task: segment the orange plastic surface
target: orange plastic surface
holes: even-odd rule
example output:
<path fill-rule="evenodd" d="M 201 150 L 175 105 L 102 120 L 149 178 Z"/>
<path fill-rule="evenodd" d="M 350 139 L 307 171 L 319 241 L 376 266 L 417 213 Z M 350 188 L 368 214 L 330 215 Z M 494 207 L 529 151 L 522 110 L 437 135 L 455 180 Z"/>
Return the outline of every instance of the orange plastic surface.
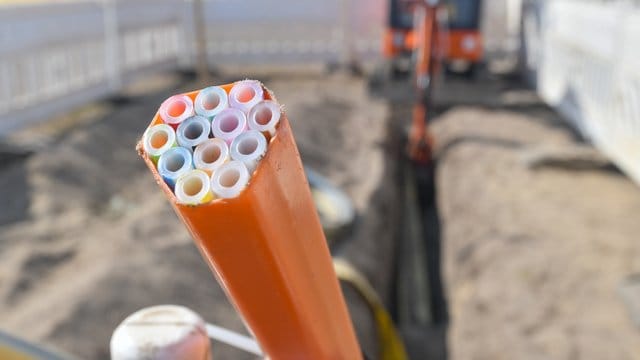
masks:
<path fill-rule="evenodd" d="M 435 49 L 437 45 L 436 36 L 437 27 L 436 26 L 436 13 L 434 8 L 426 6 L 423 10 L 419 24 L 417 24 L 417 45 L 416 74 L 416 78 L 419 79 L 424 76 L 430 76 L 431 74 L 433 59 L 435 55 Z"/>
<path fill-rule="evenodd" d="M 416 47 L 416 38 L 414 30 L 406 30 L 390 28 L 385 31 L 383 38 L 383 44 L 382 49 L 384 57 L 390 58 L 394 57 L 404 52 L 413 51 Z M 402 44 L 395 44 L 395 36 L 402 37 Z"/>
<path fill-rule="evenodd" d="M 446 60 L 465 60 L 473 62 L 479 62 L 484 58 L 482 36 L 478 30 L 447 30 L 444 37 L 437 39 L 438 43 L 437 45 L 438 49 L 443 49 Z M 387 29 L 383 37 L 383 55 L 388 58 L 392 58 L 406 51 L 413 51 L 424 45 L 420 39 L 421 29 L 413 30 L 407 30 Z M 475 48 L 471 50 L 464 49 L 462 40 L 468 37 L 474 38 L 476 44 Z M 394 34 L 402 36 L 403 40 L 402 45 L 394 44 Z"/>
<path fill-rule="evenodd" d="M 482 59 L 483 53 L 483 48 L 482 37 L 479 31 L 469 30 L 450 30 L 448 34 L 448 50 L 446 58 L 449 60 L 465 60 L 473 62 L 478 62 Z M 473 39 L 476 45 L 472 50 L 468 50 L 463 47 L 463 41 L 467 38 Z"/>
<path fill-rule="evenodd" d="M 435 140 L 427 124 L 427 106 L 422 102 L 418 101 L 413 105 L 412 122 L 409 134 L 407 151 L 412 160 L 420 164 L 426 164 L 433 160 L 432 156 Z"/>
<path fill-rule="evenodd" d="M 331 258 L 287 117 L 283 111 L 276 134 L 270 141 L 267 153 L 260 163 L 247 188 L 236 198 L 215 200 L 209 204 L 194 206 L 178 204 L 171 190 L 162 180 L 151 161 L 139 145 L 138 150 L 177 213 L 188 229 L 201 253 L 250 329 L 265 353 L 271 359 L 362 359 L 361 354 L 347 309 L 332 265 Z M 157 113 L 151 125 L 162 121 Z M 232 84 L 223 86 L 228 93 Z M 188 94 L 193 100 L 198 92 Z M 271 98 L 271 93 L 266 90 L 265 97 Z"/>

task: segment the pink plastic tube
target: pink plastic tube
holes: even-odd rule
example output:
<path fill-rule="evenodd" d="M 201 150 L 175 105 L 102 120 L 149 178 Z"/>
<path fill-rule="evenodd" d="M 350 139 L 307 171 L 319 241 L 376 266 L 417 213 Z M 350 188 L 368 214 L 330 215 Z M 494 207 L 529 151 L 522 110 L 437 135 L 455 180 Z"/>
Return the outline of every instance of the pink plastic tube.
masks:
<path fill-rule="evenodd" d="M 240 110 L 232 108 L 228 108 L 216 115 L 212 122 L 211 130 L 214 137 L 223 139 L 228 145 L 238 136 L 247 129 L 247 122 L 245 114 Z"/>
<path fill-rule="evenodd" d="M 241 110 L 246 114 L 248 114 L 252 107 L 261 101 L 262 101 L 264 96 L 263 89 L 259 81 L 253 80 L 244 80 L 235 83 L 229 93 L 229 105 L 234 108 Z"/>
<path fill-rule="evenodd" d="M 174 95 L 163 102 L 159 110 L 160 116 L 165 123 L 171 125 L 175 129 L 180 123 L 194 114 L 194 108 L 193 101 L 187 95 Z"/>

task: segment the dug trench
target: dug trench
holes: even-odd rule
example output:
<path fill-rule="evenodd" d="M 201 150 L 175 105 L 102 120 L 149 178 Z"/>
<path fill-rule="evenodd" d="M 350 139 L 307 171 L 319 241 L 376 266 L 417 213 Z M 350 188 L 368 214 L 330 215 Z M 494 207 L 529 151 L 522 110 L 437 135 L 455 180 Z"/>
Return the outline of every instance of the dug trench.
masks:
<path fill-rule="evenodd" d="M 409 158 L 406 151 L 407 145 L 407 125 L 411 116 L 411 107 L 406 104 L 394 102 L 390 105 L 392 118 L 389 124 L 389 132 L 397 142 L 396 162 L 398 166 L 397 181 L 399 197 L 399 214 L 394 266 L 394 281 L 391 309 L 398 328 L 401 333 L 410 359 L 426 358 L 431 359 L 447 359 L 446 334 L 448 318 L 446 300 L 443 287 L 441 271 L 441 253 L 440 220 L 438 211 L 436 178 L 437 158 L 427 163 L 418 163 Z"/>

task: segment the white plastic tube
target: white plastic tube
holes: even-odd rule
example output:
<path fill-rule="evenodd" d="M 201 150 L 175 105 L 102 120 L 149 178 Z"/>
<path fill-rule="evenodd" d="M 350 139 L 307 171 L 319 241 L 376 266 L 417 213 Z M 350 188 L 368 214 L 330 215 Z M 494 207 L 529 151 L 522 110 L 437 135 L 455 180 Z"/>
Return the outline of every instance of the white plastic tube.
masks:
<path fill-rule="evenodd" d="M 176 133 L 177 141 L 180 146 L 191 148 L 194 147 L 208 139 L 211 132 L 211 125 L 209 121 L 206 117 L 196 115 L 188 118 L 179 124 Z"/>
<path fill-rule="evenodd" d="M 188 172 L 193 168 L 191 151 L 186 148 L 180 147 L 173 147 L 161 155 L 158 161 L 158 172 L 166 183 L 173 189 L 178 178 Z"/>
<path fill-rule="evenodd" d="M 231 144 L 234 139 L 247 129 L 247 122 L 245 114 L 240 110 L 232 108 L 228 108 L 219 113 L 212 121 L 212 133 L 214 137 L 223 139 L 227 144 Z"/>
<path fill-rule="evenodd" d="M 212 173 L 222 165 L 228 161 L 230 156 L 229 152 L 229 148 L 227 144 L 224 140 L 217 138 L 209 139 L 197 146 L 194 152 L 193 157 L 194 166 L 198 169 L 200 169 L 210 174 Z"/>
<path fill-rule="evenodd" d="M 159 112 L 162 119 L 166 124 L 176 126 L 183 121 L 194 114 L 194 108 L 192 99 L 185 95 L 174 95 L 164 101 L 161 105 Z"/>
<path fill-rule="evenodd" d="M 201 90 L 197 96 L 194 103 L 195 111 L 196 114 L 206 117 L 210 119 L 228 107 L 228 96 L 226 92 L 222 87 L 216 86 L 212 86 Z"/>
<path fill-rule="evenodd" d="M 175 187 L 175 194 L 178 202 L 183 204 L 194 205 L 203 204 L 213 200 L 213 195 L 211 191 L 209 175 L 204 171 L 196 169 L 197 170 L 191 170 L 178 178 Z"/>
<path fill-rule="evenodd" d="M 176 145 L 176 134 L 171 126 L 164 124 L 159 124 L 151 127 L 144 133 L 143 146 L 145 151 L 154 162 L 157 163 L 159 157 L 165 152 Z"/>
<path fill-rule="evenodd" d="M 221 166 L 217 171 L 213 173 L 211 180 L 211 189 L 214 194 L 215 195 L 220 198 L 235 198 L 242 192 L 249 182 L 250 175 L 245 165 L 240 161 L 231 161 Z"/>
<path fill-rule="evenodd" d="M 251 175 L 255 169 L 267 150 L 267 143 L 266 139 L 262 133 L 256 130 L 249 130 L 236 137 L 232 143 L 230 149 L 231 157 L 233 160 L 237 160 L 243 162 Z"/>
<path fill-rule="evenodd" d="M 241 350 L 260 356 L 264 356 L 257 342 L 252 338 L 242 335 L 221 327 L 207 323 L 206 328 L 207 333 L 210 338 L 229 345 Z"/>
<path fill-rule="evenodd" d="M 242 80 L 244 81 L 239 81 L 234 84 L 229 93 L 229 105 L 232 107 L 240 110 L 247 114 L 253 106 L 255 106 L 258 102 L 262 101 L 264 96 L 263 89 L 259 81 L 253 80 Z"/>
<path fill-rule="evenodd" d="M 281 114 L 280 106 L 277 102 L 270 100 L 264 100 L 255 105 L 250 111 L 248 117 L 248 125 L 249 129 L 256 130 L 264 133 L 268 133 L 271 137 L 275 135 L 276 127 L 279 122 Z"/>

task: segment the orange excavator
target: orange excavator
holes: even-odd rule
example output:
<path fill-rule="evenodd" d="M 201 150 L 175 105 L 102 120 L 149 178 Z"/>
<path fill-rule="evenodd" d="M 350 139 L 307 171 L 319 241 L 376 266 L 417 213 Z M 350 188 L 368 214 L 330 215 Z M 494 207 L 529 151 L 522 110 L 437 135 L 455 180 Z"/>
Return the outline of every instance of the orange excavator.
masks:
<path fill-rule="evenodd" d="M 413 32 L 415 41 L 414 55 L 415 59 L 414 81 L 415 95 L 411 129 L 409 133 L 408 152 L 411 159 L 418 164 L 428 165 L 432 160 L 433 138 L 427 128 L 428 118 L 428 111 L 432 97 L 433 80 L 439 69 L 443 53 L 443 29 L 437 15 L 441 12 L 440 2 L 436 0 L 430 1 L 417 1 L 414 6 L 414 28 Z"/>
<path fill-rule="evenodd" d="M 400 276 L 408 276 L 418 268 L 423 280 L 414 280 L 413 292 L 399 287 L 396 297 L 397 302 L 395 311 L 398 327 L 402 332 L 409 354 L 419 358 L 426 358 L 428 353 L 434 358 L 446 357 L 446 347 L 430 346 L 420 340 L 428 336 L 445 336 L 448 313 L 441 277 L 439 225 L 436 196 L 434 144 L 436 140 L 430 130 L 430 122 L 434 115 L 434 92 L 441 87 L 437 80 L 444 70 L 459 71 L 462 64 L 466 64 L 466 72 L 471 75 L 482 59 L 483 53 L 482 39 L 479 29 L 481 0 L 390 0 L 389 22 L 383 48 L 386 60 L 379 73 L 372 78 L 372 88 L 378 87 L 382 89 L 389 85 L 395 99 L 397 94 L 406 94 L 395 83 L 411 90 L 411 117 L 405 145 L 407 164 L 403 166 L 403 180 L 405 211 L 415 218 L 415 228 L 409 222 L 407 228 L 414 228 L 414 232 L 406 231 L 400 242 L 396 270 Z M 410 84 L 401 84 L 408 77 Z"/>
<path fill-rule="evenodd" d="M 480 8 L 480 0 L 390 0 L 388 28 L 384 40 L 383 51 L 394 73 L 412 69 L 405 64 L 413 64 L 415 95 L 412 124 L 409 136 L 408 152 L 412 160 L 421 164 L 428 164 L 431 160 L 431 153 L 433 146 L 433 140 L 428 131 L 427 126 L 429 116 L 428 112 L 433 91 L 433 80 L 443 67 L 453 70 L 464 68 L 467 75 L 472 75 L 483 56 L 482 37 L 479 30 Z"/>
<path fill-rule="evenodd" d="M 445 61 L 448 67 L 453 70 L 464 68 L 467 75 L 473 75 L 479 64 L 483 59 L 483 42 L 480 30 L 480 22 L 481 4 L 480 0 L 452 0 L 444 2 L 447 12 L 447 27 L 446 54 Z"/>
<path fill-rule="evenodd" d="M 383 51 L 386 58 L 396 66 L 412 56 L 417 49 L 425 44 L 420 41 L 421 33 L 416 16 L 416 12 L 425 7 L 439 10 L 438 19 L 445 30 L 437 45 L 442 51 L 442 61 L 448 66 L 458 67 L 463 63 L 471 70 L 476 68 L 483 58 L 483 43 L 480 28 L 480 18 L 481 0 L 390 0 L 389 5 L 387 29 L 384 36 Z"/>

